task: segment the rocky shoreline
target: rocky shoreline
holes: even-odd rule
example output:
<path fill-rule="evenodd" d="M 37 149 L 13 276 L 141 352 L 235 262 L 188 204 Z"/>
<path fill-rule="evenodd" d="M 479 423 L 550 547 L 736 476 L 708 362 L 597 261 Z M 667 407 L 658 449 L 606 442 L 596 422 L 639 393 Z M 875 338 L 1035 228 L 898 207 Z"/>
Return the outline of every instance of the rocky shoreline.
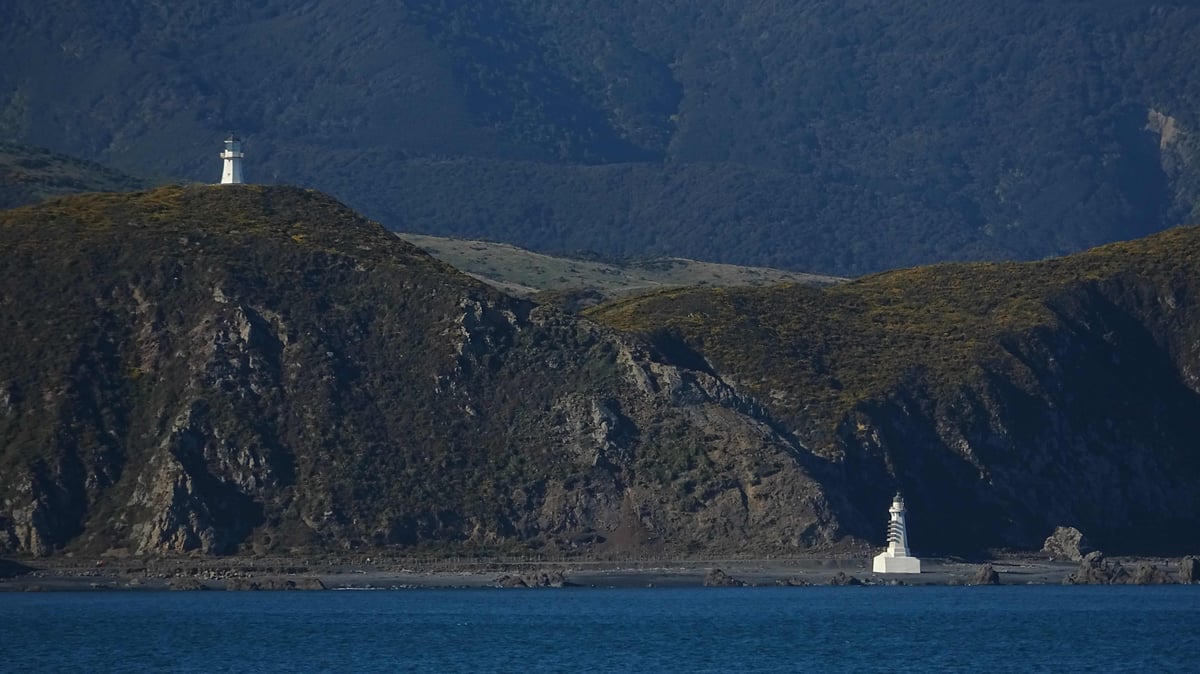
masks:
<path fill-rule="evenodd" d="M 328 590 L 370 590 L 436 588 L 545 588 L 568 587 L 619 588 L 658 587 L 875 586 L 1102 584 L 1200 584 L 1200 559 L 1188 556 L 1182 559 L 1109 557 L 1095 551 L 1079 561 L 1027 556 L 1005 556 L 979 562 L 940 557 L 924 559 L 922 574 L 874 574 L 868 557 L 767 560 L 698 560 L 667 562 L 441 562 L 423 566 L 368 559 L 356 563 L 321 560 L 267 560 L 228 558 L 77 561 L 68 559 L 9 561 L 0 560 L 0 591 Z"/>

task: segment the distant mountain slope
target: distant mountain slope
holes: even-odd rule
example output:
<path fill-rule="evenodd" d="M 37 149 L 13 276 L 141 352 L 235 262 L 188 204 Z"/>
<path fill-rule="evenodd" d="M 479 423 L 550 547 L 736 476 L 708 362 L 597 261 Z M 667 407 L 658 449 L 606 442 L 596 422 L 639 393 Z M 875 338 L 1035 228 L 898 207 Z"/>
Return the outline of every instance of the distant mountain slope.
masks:
<path fill-rule="evenodd" d="M 126 175 L 107 167 L 52 152 L 43 148 L 0 142 L 0 210 L 38 202 L 48 198 L 86 191 L 122 191 L 146 188 L 146 181 Z"/>
<path fill-rule="evenodd" d="M 310 185 L 329 191 L 396 230 L 503 241 L 538 250 L 594 250 L 603 254 L 680 257 L 850 275 L 947 259 L 1043 258 L 1200 220 L 1200 94 L 1194 73 L 1200 70 L 1200 7 L 1190 2 L 890 2 L 673 2 L 553 0 L 345 2 L 126 3 L 13 0 L 0 7 L 0 134 L 137 172 L 215 182 L 219 139 L 232 128 L 246 137 L 248 179 Z"/>
<path fill-rule="evenodd" d="M 1077 525 L 1107 549 L 1167 550 L 1194 547 L 1200 528 L 1200 358 L 1200 228 L 1186 228 L 1042 263 L 945 265 L 882 274 L 822 290 L 789 285 L 759 289 L 688 289 L 622 300 L 596 308 L 591 315 L 612 326 L 646 336 L 671 363 L 715 375 L 756 400 L 804 445 L 839 468 L 849 499 L 865 512 L 882 511 L 881 483 L 903 489 L 911 514 L 913 545 L 927 549 L 998 545 L 1035 547 L 1056 524 Z"/>
<path fill-rule="evenodd" d="M 151 554 L 399 548 L 407 551 L 500 553 L 514 550 L 599 555 L 777 553 L 849 543 L 843 523 L 857 521 L 852 511 L 826 495 L 793 442 L 742 409 L 743 399 L 720 382 L 653 363 L 641 346 L 558 310 L 508 298 L 450 268 L 321 194 L 294 188 L 201 185 L 123 194 L 87 194 L 0 213 L 0 469 L 0 551 L 30 553 L 121 550 Z"/>

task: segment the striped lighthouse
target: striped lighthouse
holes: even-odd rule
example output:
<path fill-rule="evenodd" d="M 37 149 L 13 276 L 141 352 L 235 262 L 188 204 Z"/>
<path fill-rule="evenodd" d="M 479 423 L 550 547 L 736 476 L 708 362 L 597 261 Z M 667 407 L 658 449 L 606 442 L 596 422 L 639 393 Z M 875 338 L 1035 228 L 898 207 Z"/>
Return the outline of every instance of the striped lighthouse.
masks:
<path fill-rule="evenodd" d="M 908 546 L 905 517 L 906 509 L 902 495 L 898 491 L 889 510 L 890 517 L 887 536 L 888 544 L 887 550 L 874 557 L 872 570 L 876 573 L 921 573 L 921 564 L 918 558 L 912 557 Z"/>

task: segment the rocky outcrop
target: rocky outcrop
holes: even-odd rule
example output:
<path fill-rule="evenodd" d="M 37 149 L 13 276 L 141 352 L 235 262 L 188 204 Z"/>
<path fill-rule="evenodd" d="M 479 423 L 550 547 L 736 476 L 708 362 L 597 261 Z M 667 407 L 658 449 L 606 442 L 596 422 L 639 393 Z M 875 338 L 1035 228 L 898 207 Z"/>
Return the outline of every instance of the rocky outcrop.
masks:
<path fill-rule="evenodd" d="M 1085 584 L 1123 584 L 1129 582 L 1130 574 L 1119 561 L 1109 559 L 1097 550 L 1087 554 L 1080 563 L 1078 570 L 1068 575 L 1064 580 L 1064 584 L 1080 585 Z"/>
<path fill-rule="evenodd" d="M 1052 560 L 1065 560 L 1079 562 L 1083 560 L 1084 556 L 1095 550 L 1080 531 L 1074 527 L 1060 526 L 1045 540 L 1041 551 Z"/>
<path fill-rule="evenodd" d="M 1154 564 L 1147 562 L 1139 562 L 1132 573 L 1130 575 L 1129 584 L 1142 585 L 1150 585 L 1173 584 L 1176 582 L 1165 570 L 1159 568 Z"/>
<path fill-rule="evenodd" d="M 1000 585 L 1000 575 L 990 563 L 982 564 L 968 582 L 969 585 L 979 586 L 980 585 Z"/>
<path fill-rule="evenodd" d="M 729 575 L 721 569 L 717 568 L 712 568 L 707 571 L 703 580 L 703 587 L 739 587 L 746 586 L 744 582 Z"/>
<path fill-rule="evenodd" d="M 1181 559 L 1179 566 L 1179 580 L 1181 583 L 1192 584 L 1200 583 L 1200 558 L 1193 556 L 1186 556 Z"/>
<path fill-rule="evenodd" d="M 1139 561 L 1131 570 L 1120 562 L 1106 557 L 1102 553 L 1095 551 L 1085 556 L 1078 570 L 1064 579 L 1064 584 L 1127 584 L 1142 585 L 1169 584 L 1177 582 L 1166 571 L 1147 561 Z"/>

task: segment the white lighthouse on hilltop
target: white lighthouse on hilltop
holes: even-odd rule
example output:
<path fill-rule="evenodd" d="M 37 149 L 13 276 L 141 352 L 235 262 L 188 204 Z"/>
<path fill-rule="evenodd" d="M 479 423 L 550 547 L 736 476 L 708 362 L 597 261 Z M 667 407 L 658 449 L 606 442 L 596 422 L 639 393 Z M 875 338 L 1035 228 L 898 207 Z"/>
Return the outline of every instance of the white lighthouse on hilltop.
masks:
<path fill-rule="evenodd" d="M 225 149 L 220 155 L 224 162 L 221 184 L 239 184 L 243 182 L 242 165 L 243 152 L 241 150 L 241 142 L 232 134 L 224 141 Z"/>
<path fill-rule="evenodd" d="M 905 516 L 906 510 L 902 495 L 898 491 L 889 510 L 890 518 L 887 537 L 888 543 L 888 550 L 874 557 L 873 568 L 874 573 L 921 573 L 921 564 L 919 559 L 911 556 L 907 542 Z"/>

